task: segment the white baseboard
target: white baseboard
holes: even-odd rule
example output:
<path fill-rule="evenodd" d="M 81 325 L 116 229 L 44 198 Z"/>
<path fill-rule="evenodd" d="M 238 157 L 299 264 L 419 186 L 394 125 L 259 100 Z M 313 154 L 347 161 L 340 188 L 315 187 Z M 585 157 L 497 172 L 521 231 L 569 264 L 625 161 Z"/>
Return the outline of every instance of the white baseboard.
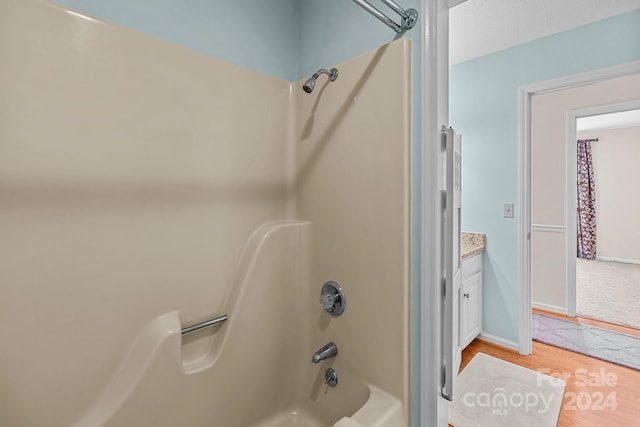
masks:
<path fill-rule="evenodd" d="M 543 303 L 533 302 L 532 303 L 532 307 L 547 311 L 565 315 L 567 315 L 567 309 L 564 307 L 557 306 Z"/>
<path fill-rule="evenodd" d="M 634 260 L 624 259 L 612 257 L 606 257 L 596 256 L 596 260 L 605 261 L 615 262 L 633 264 L 640 264 L 640 260 Z"/>
<path fill-rule="evenodd" d="M 519 351 L 519 344 L 515 342 L 508 340 L 502 338 L 494 335 L 483 332 L 482 331 L 478 337 L 480 339 L 499 346 L 516 351 Z"/>

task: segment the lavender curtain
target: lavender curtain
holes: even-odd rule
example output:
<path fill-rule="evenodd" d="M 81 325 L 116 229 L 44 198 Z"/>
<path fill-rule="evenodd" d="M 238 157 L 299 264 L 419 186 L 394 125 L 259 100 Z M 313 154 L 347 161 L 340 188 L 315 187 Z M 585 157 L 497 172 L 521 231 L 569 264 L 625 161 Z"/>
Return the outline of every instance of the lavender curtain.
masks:
<path fill-rule="evenodd" d="M 591 142 L 598 140 L 596 139 L 577 140 L 577 247 L 577 257 L 589 260 L 595 259 L 596 255 L 596 219 L 595 186 L 591 149 Z"/>

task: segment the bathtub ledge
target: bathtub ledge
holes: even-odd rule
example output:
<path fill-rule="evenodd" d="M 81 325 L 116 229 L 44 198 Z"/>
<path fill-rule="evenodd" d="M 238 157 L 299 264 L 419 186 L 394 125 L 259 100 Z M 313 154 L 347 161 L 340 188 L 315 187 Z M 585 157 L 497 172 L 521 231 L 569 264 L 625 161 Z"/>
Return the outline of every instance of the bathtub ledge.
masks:
<path fill-rule="evenodd" d="M 389 394 L 375 386 L 369 384 L 370 395 L 367 401 L 355 414 L 351 416 L 351 419 L 364 427 L 405 427 L 403 412 L 403 408 L 400 400 L 394 396 Z"/>

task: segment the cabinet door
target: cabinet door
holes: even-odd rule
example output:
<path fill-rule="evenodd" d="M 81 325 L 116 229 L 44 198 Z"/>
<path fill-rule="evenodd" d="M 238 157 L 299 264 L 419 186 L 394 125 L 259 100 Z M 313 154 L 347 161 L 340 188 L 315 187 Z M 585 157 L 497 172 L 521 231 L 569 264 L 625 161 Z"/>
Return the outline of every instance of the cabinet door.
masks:
<path fill-rule="evenodd" d="M 460 334 L 461 348 L 465 348 L 481 331 L 482 314 L 481 311 L 482 274 L 483 273 L 479 272 L 464 280 L 462 284 L 461 309 L 461 321 Z"/>

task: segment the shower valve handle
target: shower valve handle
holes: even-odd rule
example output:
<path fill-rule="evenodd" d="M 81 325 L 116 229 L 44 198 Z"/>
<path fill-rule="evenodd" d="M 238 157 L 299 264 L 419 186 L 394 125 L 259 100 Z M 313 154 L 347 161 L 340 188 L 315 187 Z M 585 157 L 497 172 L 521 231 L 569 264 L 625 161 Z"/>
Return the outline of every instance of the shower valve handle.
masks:
<path fill-rule="evenodd" d="M 336 282 L 328 281 L 323 285 L 319 301 L 322 309 L 323 309 L 333 316 L 338 316 L 342 314 L 346 306 L 346 301 L 344 293 L 341 287 Z"/>
<path fill-rule="evenodd" d="M 325 310 L 329 310 L 333 308 L 336 299 L 334 295 L 329 294 L 325 294 L 320 296 L 320 304 L 321 308 Z"/>

